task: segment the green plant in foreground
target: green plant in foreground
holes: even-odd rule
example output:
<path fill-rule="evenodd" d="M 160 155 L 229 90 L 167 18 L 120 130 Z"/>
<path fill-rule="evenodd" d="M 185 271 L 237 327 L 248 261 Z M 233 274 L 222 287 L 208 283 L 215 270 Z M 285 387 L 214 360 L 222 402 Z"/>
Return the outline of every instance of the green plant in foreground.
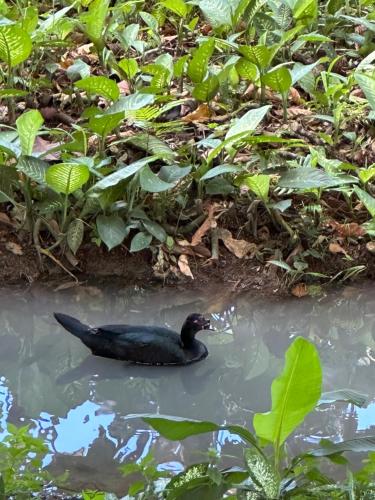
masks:
<path fill-rule="evenodd" d="M 362 437 L 338 443 L 322 440 L 320 448 L 311 450 L 296 456 L 289 456 L 286 445 L 286 440 L 318 404 L 337 401 L 347 401 L 362 406 L 365 400 L 353 391 L 343 390 L 321 395 L 322 375 L 321 365 L 315 345 L 302 338 L 296 338 L 286 353 L 283 372 L 272 383 L 272 406 L 270 412 L 254 414 L 253 423 L 255 435 L 245 428 L 237 425 L 218 425 L 212 422 L 188 420 L 182 418 L 158 416 L 143 416 L 144 420 L 160 433 L 163 437 L 173 440 L 180 440 L 195 435 L 222 430 L 226 430 L 241 437 L 246 445 L 244 452 L 245 468 L 221 469 L 210 462 L 195 464 L 173 478 L 166 487 L 164 498 L 170 499 L 185 498 L 200 498 L 219 499 L 223 497 L 237 499 L 322 498 L 372 498 L 375 493 L 375 485 L 370 481 L 373 454 L 369 456 L 367 463 L 361 472 L 353 474 L 348 471 L 348 480 L 342 484 L 337 483 L 320 471 L 318 467 L 322 458 L 326 458 L 335 463 L 347 465 L 347 460 L 341 455 L 346 451 L 354 451 L 367 452 L 375 450 L 375 437 Z M 349 490 L 353 491 L 353 497 L 346 494 Z"/>
<path fill-rule="evenodd" d="M 8 424 L 8 434 L 0 444 L 0 500 L 5 500 L 12 497 L 18 500 L 27 499 L 31 498 L 33 493 L 41 491 L 43 486 L 49 479 L 48 473 L 42 470 L 42 460 L 48 449 L 41 439 L 30 436 L 27 426 L 18 428 L 11 424 Z"/>

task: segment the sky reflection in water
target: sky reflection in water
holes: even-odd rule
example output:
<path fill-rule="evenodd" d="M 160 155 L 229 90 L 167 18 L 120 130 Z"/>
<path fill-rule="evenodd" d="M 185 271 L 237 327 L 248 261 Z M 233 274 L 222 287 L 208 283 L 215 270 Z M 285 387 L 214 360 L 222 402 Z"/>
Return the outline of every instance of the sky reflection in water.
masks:
<path fill-rule="evenodd" d="M 0 354 L 0 440 L 6 433 L 6 422 L 31 423 L 33 435 L 46 438 L 50 451 L 44 462 L 58 472 L 70 469 L 70 483 L 76 479 L 84 486 L 103 487 L 116 476 L 118 464 L 142 459 L 152 448 L 162 469 L 178 471 L 187 463 L 204 459 L 203 453 L 210 445 L 225 453 L 239 440 L 224 430 L 214 436 L 192 438 L 182 444 L 166 442 L 140 420 L 129 415 L 145 413 L 158 413 L 213 420 L 217 422 L 250 425 L 254 412 L 268 410 L 270 402 L 270 385 L 273 378 L 281 369 L 285 350 L 295 336 L 301 335 L 315 342 L 320 352 L 324 367 L 324 389 L 352 388 L 369 394 L 370 401 L 375 401 L 373 382 L 375 371 L 371 351 L 375 345 L 371 335 L 375 321 L 375 290 L 370 286 L 361 288 L 347 287 L 325 298 L 281 301 L 255 299 L 251 294 L 234 297 L 222 291 L 198 292 L 169 290 L 136 291 L 117 287 L 108 288 L 84 287 L 58 292 L 45 288 L 0 290 L 0 341 L 3 348 Z M 91 324 L 120 323 L 164 324 L 177 330 L 190 312 L 209 313 L 218 333 L 203 333 L 199 336 L 208 346 L 211 355 L 204 362 L 188 367 L 173 368 L 128 366 L 121 362 L 93 357 L 78 340 L 57 326 L 51 316 L 55 310 L 74 315 Z M 375 402 L 371 402 L 365 409 L 354 409 L 349 405 L 340 404 L 323 407 L 308 418 L 291 441 L 291 448 L 295 451 L 317 444 L 323 436 L 336 440 L 347 439 L 357 434 L 370 434 L 375 421 Z"/>

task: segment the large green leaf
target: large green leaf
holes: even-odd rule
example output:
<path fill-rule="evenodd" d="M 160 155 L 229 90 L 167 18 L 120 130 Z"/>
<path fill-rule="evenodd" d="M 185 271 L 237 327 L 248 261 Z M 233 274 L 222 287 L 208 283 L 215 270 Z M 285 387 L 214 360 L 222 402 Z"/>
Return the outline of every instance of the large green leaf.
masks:
<path fill-rule="evenodd" d="M 215 43 L 212 38 L 202 43 L 193 53 L 193 56 L 188 65 L 187 73 L 189 77 L 194 83 L 198 83 L 202 82 L 207 72 L 208 68 L 208 62 L 214 51 Z"/>
<path fill-rule="evenodd" d="M 145 165 L 140 172 L 140 178 L 139 176 L 141 188 L 145 191 L 149 192 L 154 193 L 165 191 L 173 187 L 174 187 L 174 183 L 169 183 L 165 182 L 159 178 L 156 174 L 154 174 L 148 165 Z"/>
<path fill-rule="evenodd" d="M 147 219 L 142 221 L 142 223 L 145 229 L 153 236 L 157 239 L 162 242 L 166 242 L 167 234 L 163 227 L 159 224 L 154 221 L 148 220 Z"/>
<path fill-rule="evenodd" d="M 283 66 L 272 70 L 262 77 L 262 82 L 267 85 L 273 90 L 280 93 L 280 94 L 284 94 L 288 92 L 292 84 L 292 78 L 290 72 L 286 67 Z"/>
<path fill-rule="evenodd" d="M 214 29 L 218 28 L 222 26 L 231 25 L 231 13 L 230 4 L 228 0 L 200 0 L 198 5 L 202 12 L 205 17 L 209 23 Z"/>
<path fill-rule="evenodd" d="M 48 167 L 48 163 L 38 158 L 31 156 L 20 156 L 17 166 L 17 170 L 23 173 L 28 177 L 34 181 L 41 185 L 45 184 L 45 174 Z"/>
<path fill-rule="evenodd" d="M 223 164 L 210 169 L 200 178 L 201 181 L 210 179 L 215 177 L 219 175 L 222 175 L 228 173 L 237 173 L 242 170 L 241 169 L 240 167 L 234 165 L 224 164 Z"/>
<path fill-rule="evenodd" d="M 12 25 L 0 25 L 0 60 L 1 60 L 11 67 L 15 66 L 26 60 L 29 56 L 32 50 L 32 42 L 28 33 L 19 26 L 11 24 Z"/>
<path fill-rule="evenodd" d="M 155 95 L 151 94 L 146 94 L 137 93 L 127 96 L 121 97 L 105 111 L 106 114 L 113 114 L 121 112 L 125 112 L 126 113 L 132 111 L 139 110 L 154 102 L 155 100 Z"/>
<path fill-rule="evenodd" d="M 47 184 L 53 189 L 59 193 L 68 194 L 73 193 L 84 185 L 88 181 L 90 174 L 88 167 L 86 165 L 69 163 L 61 163 L 50 166 L 47 171 L 45 176 Z"/>
<path fill-rule="evenodd" d="M 273 382 L 271 390 L 272 398 L 272 407 L 270 412 L 255 414 L 253 423 L 257 436 L 273 444 L 277 451 L 286 439 L 315 407 L 321 395 L 322 373 L 320 360 L 316 347 L 302 337 L 297 337 L 288 349 L 285 355 L 285 363 L 283 371 Z"/>
<path fill-rule="evenodd" d="M 250 477 L 255 485 L 255 489 L 263 493 L 265 497 L 270 499 L 279 498 L 280 481 L 278 473 L 268 459 L 264 455 L 259 453 L 257 449 L 251 448 L 245 449 L 245 458 Z"/>
<path fill-rule="evenodd" d="M 104 42 L 102 39 L 102 35 L 106 18 L 108 12 L 109 4 L 109 0 L 93 0 L 89 6 L 89 10 L 81 15 L 81 19 L 85 25 L 85 30 L 87 35 L 91 41 L 100 46 L 104 46 Z"/>
<path fill-rule="evenodd" d="M 241 180 L 241 184 L 247 186 L 251 191 L 255 193 L 257 197 L 264 201 L 268 200 L 269 189 L 270 185 L 270 180 L 271 176 L 263 174 L 255 174 L 257 175 L 247 176 Z"/>
<path fill-rule="evenodd" d="M 357 186 L 354 186 L 354 191 L 360 200 L 374 219 L 375 216 L 375 198 L 365 191 L 361 189 Z"/>
<path fill-rule="evenodd" d="M 219 78 L 215 75 L 209 75 L 204 81 L 196 84 L 192 92 L 192 96 L 198 101 L 207 102 L 211 100 L 216 94 L 219 88 Z"/>
<path fill-rule="evenodd" d="M 238 51 L 249 61 L 256 65 L 261 71 L 268 67 L 272 59 L 273 55 L 273 51 L 268 47 L 264 45 L 259 45 L 255 46 L 241 46 Z"/>
<path fill-rule="evenodd" d="M 232 126 L 229 129 L 226 135 L 226 139 L 232 138 L 232 137 L 245 132 L 254 132 L 256 128 L 265 116 L 271 107 L 270 105 L 266 105 L 259 108 L 253 109 L 244 114 L 240 119 L 236 120 Z"/>
<path fill-rule="evenodd" d="M 152 235 L 142 231 L 139 231 L 133 238 L 131 242 L 130 251 L 131 252 L 135 252 L 140 251 L 149 247 L 151 243 L 152 239 Z"/>
<path fill-rule="evenodd" d="M 74 219 L 69 225 L 67 233 L 67 242 L 71 251 L 72 251 L 75 255 L 82 243 L 84 234 L 84 222 L 80 219 Z"/>
<path fill-rule="evenodd" d="M 215 423 L 207 421 L 201 421 L 172 416 L 158 415 L 134 415 L 134 417 L 140 417 L 164 437 L 171 440 L 181 440 L 191 436 L 215 431 L 226 430 L 241 437 L 246 442 L 258 448 L 258 444 L 254 436 L 244 427 L 237 425 L 223 425 L 221 426 Z"/>
<path fill-rule="evenodd" d="M 116 215 L 107 216 L 103 215 L 99 215 L 96 220 L 96 222 L 98 233 L 102 241 L 105 243 L 109 250 L 110 250 L 119 245 L 123 242 L 124 238 L 128 235 L 129 231 L 124 222 L 122 218 Z"/>
<path fill-rule="evenodd" d="M 342 402 L 354 404 L 355 406 L 362 407 L 366 405 L 368 399 L 368 395 L 349 389 L 342 389 L 328 392 L 322 394 L 318 404 L 329 404 L 338 402 Z"/>
<path fill-rule="evenodd" d="M 109 100 L 114 101 L 120 96 L 120 92 L 118 87 L 115 81 L 103 76 L 91 76 L 75 82 L 75 86 L 82 90 L 84 90 L 90 94 L 95 94 L 103 97 Z"/>
<path fill-rule="evenodd" d="M 350 440 L 334 443 L 327 440 L 323 440 L 320 442 L 321 448 L 309 451 L 308 454 L 309 455 L 317 457 L 322 457 L 345 452 L 366 452 L 375 451 L 375 436 L 360 437 Z"/>
<path fill-rule="evenodd" d="M 354 74 L 357 82 L 363 91 L 372 109 L 375 110 L 375 78 L 367 74 L 356 72 Z"/>
<path fill-rule="evenodd" d="M 185 0 L 163 0 L 161 3 L 164 7 L 170 10 L 176 14 L 180 17 L 184 17 L 187 15 L 188 11 L 188 5 L 183 1 Z"/>
<path fill-rule="evenodd" d="M 121 113 L 109 114 L 95 115 L 90 117 L 88 125 L 91 130 L 95 133 L 104 138 L 118 126 L 124 117 L 124 113 L 119 112 Z"/>
<path fill-rule="evenodd" d="M 250 81 L 255 81 L 258 76 L 258 71 L 257 67 L 254 63 L 243 57 L 241 57 L 237 62 L 235 66 L 238 73 L 241 77 Z"/>
<path fill-rule="evenodd" d="M 158 159 L 158 156 L 151 156 L 137 161 L 123 167 L 105 177 L 99 181 L 94 185 L 92 189 L 99 190 L 105 189 L 112 186 L 116 185 L 123 180 L 133 175 L 146 165 Z"/>
<path fill-rule="evenodd" d="M 44 120 L 41 114 L 38 110 L 29 110 L 21 115 L 16 121 L 16 125 L 21 145 L 22 155 L 31 155 L 32 153 L 35 140 L 37 134 L 44 121 Z"/>
<path fill-rule="evenodd" d="M 309 167 L 298 167 L 290 170 L 279 179 L 278 186 L 280 187 L 294 189 L 310 189 L 325 188 L 347 184 L 351 184 L 353 180 L 348 180 L 339 176 L 331 176 L 321 169 Z"/>

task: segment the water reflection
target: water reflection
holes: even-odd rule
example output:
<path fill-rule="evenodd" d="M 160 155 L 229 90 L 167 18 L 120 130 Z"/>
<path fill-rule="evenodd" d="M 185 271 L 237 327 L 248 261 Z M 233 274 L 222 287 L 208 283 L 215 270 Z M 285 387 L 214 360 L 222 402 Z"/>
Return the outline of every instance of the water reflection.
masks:
<path fill-rule="evenodd" d="M 178 471 L 187 463 L 204 458 L 202 454 L 210 445 L 223 452 L 233 455 L 237 437 L 223 431 L 217 435 L 192 438 L 183 443 L 171 443 L 160 438 L 139 419 L 128 416 L 141 413 L 160 413 L 250 425 L 254 412 L 268 410 L 270 403 L 270 383 L 283 364 L 283 354 L 293 338 L 300 334 L 313 341 L 319 349 L 324 366 L 325 391 L 346 387 L 369 393 L 371 402 L 375 400 L 373 385 L 374 363 L 372 331 L 375 323 L 375 292 L 371 287 L 345 288 L 326 298 L 295 300 L 261 300 L 248 295 L 233 297 L 221 291 L 206 290 L 202 292 L 169 289 L 135 290 L 117 286 L 107 287 L 86 286 L 58 292 L 39 285 L 24 289 L 0 289 L 0 440 L 5 434 L 6 421 L 33 423 L 32 432 L 45 438 L 50 451 L 44 462 L 57 474 L 70 469 L 70 483 L 76 487 L 109 488 L 116 484 L 119 493 L 123 492 L 126 481 L 118 475 L 117 465 L 141 459 L 153 448 L 162 469 Z M 55 310 L 65 312 L 92 324 L 115 323 L 161 324 L 177 329 L 190 312 L 210 313 L 217 332 L 200 334 L 211 354 L 204 362 L 186 367 L 144 367 L 92 356 L 78 340 L 56 325 L 51 313 Z M 345 439 L 368 432 L 375 420 L 375 401 L 365 409 L 356 409 L 349 405 L 327 405 L 310 416 L 298 431 L 290 445 L 293 451 L 315 444 L 322 438 Z"/>

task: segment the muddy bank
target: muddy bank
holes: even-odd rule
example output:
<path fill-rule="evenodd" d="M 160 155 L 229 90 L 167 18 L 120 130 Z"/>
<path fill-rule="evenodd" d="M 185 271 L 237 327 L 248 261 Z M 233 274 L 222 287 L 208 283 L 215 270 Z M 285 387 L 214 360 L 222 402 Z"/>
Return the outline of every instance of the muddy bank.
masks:
<path fill-rule="evenodd" d="M 118 247 L 110 252 L 91 244 L 84 244 L 77 255 L 77 262 L 74 267 L 65 257 L 56 255 L 52 258 L 44 255 L 40 258 L 31 243 L 12 234 L 0 241 L 0 284 L 5 285 L 25 282 L 46 281 L 56 281 L 61 284 L 75 281 L 86 281 L 115 279 L 124 285 L 142 285 L 163 284 L 169 286 L 180 285 L 191 288 L 217 284 L 223 285 L 232 292 L 254 290 L 270 295 L 283 294 L 289 291 L 298 283 L 310 284 L 315 283 L 327 284 L 331 278 L 341 273 L 337 280 L 344 279 L 354 280 L 375 279 L 375 258 L 367 249 L 365 243 L 346 246 L 347 255 L 327 253 L 323 259 L 307 258 L 309 268 L 292 281 L 291 276 L 283 270 L 256 257 L 239 259 L 233 255 L 223 246 L 219 246 L 219 256 L 218 260 L 189 257 L 189 265 L 193 278 L 183 275 L 176 266 L 172 266 L 161 275 L 157 268 L 157 256 L 149 250 L 132 254 L 124 247 Z M 358 266 L 364 266 L 359 273 L 354 272 L 351 278 L 352 270 Z M 311 276 L 308 272 L 319 273 L 327 277 Z"/>

